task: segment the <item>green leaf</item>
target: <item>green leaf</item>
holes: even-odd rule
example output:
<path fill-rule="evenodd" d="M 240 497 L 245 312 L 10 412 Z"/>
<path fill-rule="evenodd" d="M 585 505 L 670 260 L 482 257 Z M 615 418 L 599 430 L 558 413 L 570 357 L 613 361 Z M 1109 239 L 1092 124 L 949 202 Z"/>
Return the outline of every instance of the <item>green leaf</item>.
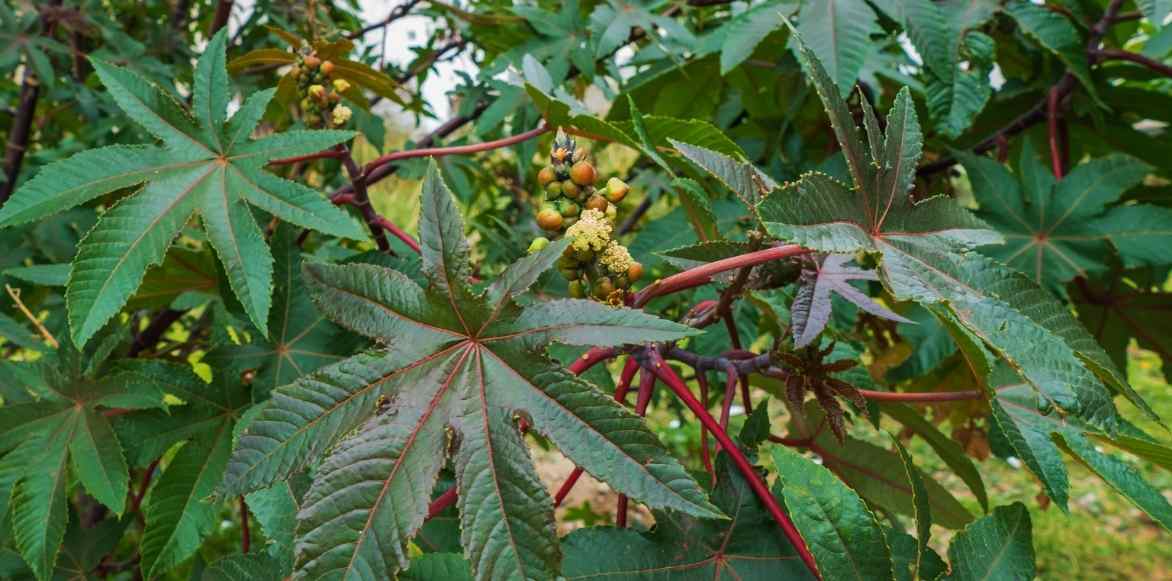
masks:
<path fill-rule="evenodd" d="M 672 511 L 654 511 L 656 526 L 648 532 L 608 527 L 590 527 L 577 530 L 567 536 L 564 545 L 566 555 L 562 573 L 568 579 L 612 579 L 690 581 L 721 579 L 737 579 L 758 581 L 812 579 L 812 575 L 778 530 L 776 523 L 764 509 L 739 472 L 723 454 L 715 459 L 718 476 L 712 495 L 713 502 L 731 518 L 724 520 L 702 520 Z"/>
<path fill-rule="evenodd" d="M 27 475 L 15 485 L 11 499 L 11 515 L 14 544 L 39 580 L 51 578 L 68 522 L 67 483 L 67 447 L 75 427 L 75 420 L 68 418 L 43 435 L 29 440 L 31 444 L 22 454 L 19 449 L 5 457 L 5 463 L 18 460 L 26 463 Z"/>
<path fill-rule="evenodd" d="M 750 57 L 757 46 L 770 34 L 782 26 L 777 14 L 788 6 L 787 2 L 772 0 L 754 6 L 736 15 L 723 25 L 724 33 L 724 41 L 720 50 L 720 72 L 723 77 Z"/>
<path fill-rule="evenodd" d="M 145 187 L 110 208 L 80 244 L 66 293 L 72 338 L 82 346 L 122 307 L 139 286 L 148 268 L 161 263 L 173 238 L 193 214 L 200 215 L 232 288 L 255 325 L 265 332 L 271 298 L 272 259 L 248 205 L 256 206 L 283 220 L 337 236 L 365 239 L 364 231 L 356 221 L 314 191 L 264 172 L 264 163 L 275 158 L 316 152 L 350 138 L 353 134 L 339 131 L 289 132 L 251 141 L 247 139 L 272 94 L 271 90 L 249 98 L 232 120 L 224 121 L 230 91 L 224 66 L 224 36 L 214 38 L 197 65 L 193 92 L 195 120 L 172 96 L 129 70 L 94 59 L 92 65 L 111 96 L 130 118 L 163 142 L 164 146 L 116 146 L 82 152 L 48 167 L 17 190 L 0 213 L 0 227 L 31 221 L 75 206 L 111 192 L 145 183 Z"/>
<path fill-rule="evenodd" d="M 560 559 L 548 496 L 537 476 L 515 422 L 521 418 L 576 463 L 621 492 L 656 509 L 668 508 L 703 517 L 720 517 L 698 486 L 637 417 L 589 384 L 565 372 L 543 353 L 549 341 L 618 343 L 677 339 L 691 333 L 688 328 L 638 312 L 577 300 L 520 307 L 504 289 L 477 296 L 469 286 L 468 250 L 458 209 L 433 162 L 423 186 L 420 227 L 424 274 L 431 284 L 426 291 L 400 272 L 369 265 L 306 265 L 308 286 L 321 312 L 339 324 L 373 338 L 386 340 L 387 349 L 349 358 L 273 392 L 273 398 L 240 435 L 221 490 L 228 496 L 264 487 L 325 456 L 299 512 L 297 574 L 316 578 L 322 574 L 391 576 L 409 564 L 407 544 L 422 525 L 440 469 L 450 457 L 456 474 L 463 543 L 476 575 L 554 576 Z M 522 290 L 549 258 L 526 258 L 505 285 Z"/>
<path fill-rule="evenodd" d="M 117 437 L 108 419 L 104 416 L 91 410 L 78 413 L 78 422 L 69 445 L 69 455 L 73 469 L 89 494 L 119 515 L 123 513 L 129 486 L 129 470 Z"/>
<path fill-rule="evenodd" d="M 272 558 L 262 554 L 243 554 L 226 557 L 213 563 L 205 570 L 200 580 L 204 581 L 278 581 L 284 578 Z"/>
<path fill-rule="evenodd" d="M 223 476 L 224 468 L 231 450 L 231 423 L 223 420 L 219 427 L 184 445 L 169 463 L 156 484 L 145 507 L 146 523 L 141 542 L 142 570 L 145 577 L 155 577 L 175 567 L 193 555 L 201 545 L 205 536 L 214 530 L 218 522 L 219 506 L 208 500 Z"/>
<path fill-rule="evenodd" d="M 325 365 L 336 362 L 353 352 L 361 343 L 329 320 L 313 306 L 302 276 L 302 260 L 300 247 L 296 242 L 298 230 L 283 224 L 275 232 L 270 243 L 276 255 L 274 267 L 276 284 L 269 321 L 270 338 L 258 337 L 250 344 L 225 346 L 209 353 L 208 360 L 225 361 L 257 372 L 253 381 L 253 396 L 256 401 L 263 401 L 273 389 L 293 382 Z"/>
<path fill-rule="evenodd" d="M 878 522 L 861 498 L 848 488 L 827 469 L 784 447 L 772 447 L 772 454 L 787 512 L 809 547 L 823 577 L 833 579 L 893 579 L 891 555 Z"/>
<path fill-rule="evenodd" d="M 925 440 L 937 454 L 965 483 L 972 492 L 984 510 L 988 512 L 988 500 L 986 490 L 979 471 L 960 445 L 942 433 L 930 422 L 910 407 L 902 404 L 883 403 L 879 406 L 882 411 Z"/>
<path fill-rule="evenodd" d="M 931 550 L 928 544 L 930 540 L 931 526 L 931 515 L 927 489 L 922 476 L 915 466 L 908 452 L 893 434 L 892 440 L 898 454 L 905 469 L 912 491 L 916 532 L 917 548 L 914 568 L 915 574 L 914 578 L 921 578 L 925 562 L 929 559 L 928 554 Z"/>
<path fill-rule="evenodd" d="M 1102 103 L 1096 91 L 1087 60 L 1085 43 L 1072 23 L 1061 14 L 1030 2 L 1019 1 L 1010 3 L 1003 8 L 1014 20 L 1024 33 L 1056 56 L 1080 82 L 1097 102 Z"/>
<path fill-rule="evenodd" d="M 982 579 L 1033 579 L 1036 573 L 1034 563 L 1034 551 L 1032 541 L 1032 529 L 1028 510 L 1020 502 L 1007 506 L 996 507 L 990 515 L 973 522 L 954 538 L 948 550 L 951 572 L 945 579 L 952 581 L 960 581 Z"/>
<path fill-rule="evenodd" d="M 731 158 L 721 153 L 676 139 L 669 139 L 670 143 L 686 158 L 713 176 L 743 201 L 750 208 L 755 206 L 760 200 L 779 186 L 766 174 L 749 163 Z"/>
<path fill-rule="evenodd" d="M 957 138 L 970 127 L 975 117 L 984 107 L 992 93 L 989 76 L 994 60 L 994 46 L 988 37 L 976 30 L 991 18 L 997 6 L 991 1 L 969 2 L 963 10 L 925 0 L 910 0 L 903 3 L 908 35 L 924 60 L 925 94 L 928 109 L 938 130 L 950 138 Z"/>
<path fill-rule="evenodd" d="M 913 516 L 915 512 L 913 489 L 898 455 L 885 449 L 849 436 L 840 444 L 828 430 L 824 429 L 817 433 L 812 449 L 824 460 L 822 464 L 871 505 L 887 511 Z M 932 479 L 923 478 L 934 523 L 952 529 L 959 529 L 972 520 L 972 516 L 949 491 Z M 816 425 L 824 415 L 818 408 L 807 406 L 806 416 Z"/>
<path fill-rule="evenodd" d="M 289 483 L 281 482 L 270 488 L 256 491 L 246 495 L 246 501 L 250 511 L 262 528 L 268 541 L 267 554 L 276 562 L 271 565 L 280 571 L 283 576 L 292 573 L 294 549 L 294 536 L 296 528 L 296 517 L 299 510 L 299 498 Z"/>
<path fill-rule="evenodd" d="M 411 560 L 410 568 L 399 575 L 398 579 L 402 581 L 469 581 L 473 579 L 468 563 L 461 554 L 447 553 L 428 553 Z"/>
<path fill-rule="evenodd" d="M 981 205 L 980 216 L 1005 236 L 1006 245 L 989 248 L 985 252 L 1026 273 L 1039 284 L 1064 295 L 1064 284 L 1078 275 L 1084 277 L 1105 270 L 1111 243 L 1118 248 L 1126 264 L 1162 263 L 1165 259 L 1159 250 L 1172 243 L 1172 213 L 1165 209 L 1146 206 L 1108 207 L 1127 191 L 1140 184 L 1152 168 L 1136 159 L 1120 155 L 1094 159 L 1077 166 L 1062 180 L 1054 184 L 1026 181 L 1020 186 L 1001 165 L 988 158 L 957 153 L 972 181 L 974 194 Z"/>
<path fill-rule="evenodd" d="M 1085 465 L 1106 482 L 1167 529 L 1172 530 L 1172 506 L 1160 492 L 1144 481 L 1137 470 L 1121 461 L 1098 450 L 1087 436 L 1094 436 L 1112 441 L 1112 437 L 1102 431 L 1075 418 L 1065 418 L 1058 414 L 1049 403 L 1019 384 L 1008 384 L 997 389 L 997 396 L 991 406 L 994 419 L 1016 453 L 1042 482 L 1048 494 L 1062 508 L 1066 511 L 1068 479 L 1060 448 Z"/>
<path fill-rule="evenodd" d="M 855 83 L 872 47 L 870 36 L 880 32 L 876 16 L 865 0 L 803 0 L 801 4 L 798 31 L 812 50 L 822 61 L 835 85 L 843 92 L 849 91 Z"/>

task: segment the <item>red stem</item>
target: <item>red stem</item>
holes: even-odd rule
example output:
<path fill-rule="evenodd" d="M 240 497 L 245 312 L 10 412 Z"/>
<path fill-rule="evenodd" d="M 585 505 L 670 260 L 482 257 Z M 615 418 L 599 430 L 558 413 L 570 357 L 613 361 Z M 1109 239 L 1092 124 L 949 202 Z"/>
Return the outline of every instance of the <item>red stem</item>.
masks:
<path fill-rule="evenodd" d="M 583 473 L 584 469 L 576 466 L 556 493 L 554 499 L 554 506 L 555 508 L 559 507 L 575 485 L 580 477 Z"/>
<path fill-rule="evenodd" d="M 858 389 L 857 391 L 865 398 L 880 401 L 888 401 L 910 403 L 925 403 L 983 399 L 983 393 L 977 390 L 950 392 L 889 392 Z"/>
<path fill-rule="evenodd" d="M 1057 87 L 1052 87 L 1048 93 L 1047 100 L 1047 117 L 1050 153 L 1053 175 L 1060 180 L 1064 177 L 1064 167 L 1059 124 L 1061 95 Z"/>
<path fill-rule="evenodd" d="M 727 434 L 693 395 L 679 377 L 662 358 L 656 350 L 650 348 L 649 353 L 652 360 L 651 370 L 669 387 L 712 433 L 742 474 L 750 486 L 778 524 L 809 570 L 817 577 L 822 578 L 813 557 L 800 534 L 773 496 L 752 465 Z"/>
<path fill-rule="evenodd" d="M 568 370 L 575 375 L 580 375 L 599 363 L 610 359 L 618 355 L 619 351 L 613 348 L 608 348 L 594 347 L 589 350 L 568 367 Z"/>
<path fill-rule="evenodd" d="M 708 283 L 714 275 L 724 272 L 808 253 L 811 251 L 797 245 L 780 245 L 720 260 L 687 270 L 657 281 L 648 286 L 636 294 L 633 306 L 640 307 L 656 297 L 692 288 Z"/>
<path fill-rule="evenodd" d="M 251 544 L 248 508 L 244 496 L 239 496 L 239 506 L 241 522 L 241 549 L 243 553 L 249 553 Z"/>
<path fill-rule="evenodd" d="M 720 426 L 727 431 L 731 413 L 731 407 L 734 400 L 738 375 L 734 367 L 730 366 L 725 370 L 727 375 L 725 392 L 721 407 L 720 422 Z"/>
<path fill-rule="evenodd" d="M 715 482 L 715 471 L 711 460 L 709 447 L 707 427 L 701 424 L 700 431 L 700 449 L 701 460 L 711 480 Z M 700 400 L 706 406 L 708 405 L 709 389 L 709 385 L 706 373 L 703 371 L 698 371 L 696 377 L 700 390 Z"/>
<path fill-rule="evenodd" d="M 381 166 L 400 160 L 405 159 L 430 156 L 435 157 L 458 154 L 468 154 L 482 152 L 509 146 L 537 137 L 549 131 L 551 127 L 543 124 L 542 126 L 523 133 L 498 140 L 475 144 L 459 146 L 417 149 L 394 152 L 384 155 L 367 164 L 363 170 L 368 175 Z"/>
<path fill-rule="evenodd" d="M 139 512 L 143 500 L 148 489 L 154 474 L 161 460 L 162 459 L 156 459 L 146 468 L 139 486 L 139 490 L 133 497 L 131 501 L 129 512 Z"/>
<path fill-rule="evenodd" d="M 321 159 L 339 159 L 343 157 L 342 152 L 334 149 L 326 150 L 304 155 L 270 160 L 267 164 L 275 166 L 286 165 Z"/>
<path fill-rule="evenodd" d="M 629 499 L 624 495 L 619 495 L 616 511 L 616 526 L 619 528 L 627 528 L 628 510 Z"/>
<path fill-rule="evenodd" d="M 1144 66 L 1156 72 L 1166 76 L 1172 77 L 1172 66 L 1163 63 L 1140 54 L 1120 49 L 1107 48 L 1092 51 L 1092 56 L 1099 60 L 1124 60 Z"/>
<path fill-rule="evenodd" d="M 426 520 L 430 520 L 450 506 L 456 501 L 458 496 L 457 491 L 457 487 L 454 485 L 446 491 L 434 500 L 433 500 L 429 506 Z"/>

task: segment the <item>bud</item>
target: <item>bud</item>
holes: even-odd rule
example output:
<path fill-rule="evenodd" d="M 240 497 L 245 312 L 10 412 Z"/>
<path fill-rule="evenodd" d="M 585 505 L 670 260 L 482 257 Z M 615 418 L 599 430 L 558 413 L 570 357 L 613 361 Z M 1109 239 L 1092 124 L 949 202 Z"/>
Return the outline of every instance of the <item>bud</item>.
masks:
<path fill-rule="evenodd" d="M 600 212 L 605 212 L 608 205 L 607 201 L 604 197 L 597 195 L 593 195 L 586 201 L 585 208 L 596 210 Z"/>
<path fill-rule="evenodd" d="M 538 225 L 543 229 L 549 231 L 556 231 L 561 228 L 564 220 L 562 215 L 556 209 L 546 208 L 539 212 L 536 218 Z"/>
<path fill-rule="evenodd" d="M 562 192 L 566 197 L 576 199 L 580 192 L 580 187 L 571 180 L 562 181 Z"/>
<path fill-rule="evenodd" d="M 644 269 L 641 263 L 635 262 L 628 267 L 627 273 L 627 277 L 631 282 L 635 282 L 642 278 L 644 273 Z"/>
<path fill-rule="evenodd" d="M 321 59 L 314 55 L 308 55 L 304 57 L 303 61 L 308 68 L 317 68 L 321 63 Z"/>
<path fill-rule="evenodd" d="M 321 72 L 327 75 L 331 74 L 335 67 L 334 63 L 328 60 L 321 63 Z"/>
<path fill-rule="evenodd" d="M 309 87 L 307 91 L 308 95 L 316 99 L 321 99 L 325 97 L 325 87 L 319 84 L 314 84 Z"/>
<path fill-rule="evenodd" d="M 585 298 L 586 294 L 585 288 L 581 281 L 573 280 L 568 283 L 569 291 L 569 295 L 573 298 Z"/>
<path fill-rule="evenodd" d="M 556 176 L 554 170 L 550 167 L 547 166 L 540 170 L 537 177 L 539 184 L 544 187 L 554 181 Z"/>
<path fill-rule="evenodd" d="M 332 116 L 332 121 L 334 125 L 339 126 L 345 124 L 351 117 L 352 111 L 348 106 L 340 105 L 333 109 Z"/>
<path fill-rule="evenodd" d="M 352 87 L 345 79 L 334 79 L 332 83 L 334 90 L 339 93 L 344 93 Z M 323 69 L 325 68 L 323 64 Z"/>

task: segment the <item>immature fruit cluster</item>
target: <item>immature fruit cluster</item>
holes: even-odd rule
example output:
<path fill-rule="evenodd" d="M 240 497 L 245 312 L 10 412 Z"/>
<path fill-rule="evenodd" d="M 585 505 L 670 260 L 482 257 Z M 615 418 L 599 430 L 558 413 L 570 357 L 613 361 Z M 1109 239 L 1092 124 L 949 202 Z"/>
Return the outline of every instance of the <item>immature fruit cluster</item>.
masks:
<path fill-rule="evenodd" d="M 291 72 L 297 83 L 298 94 L 302 96 L 300 103 L 306 125 L 312 127 L 322 126 L 335 127 L 343 126 L 351 119 L 352 109 L 340 103 L 342 96 L 351 86 L 344 78 L 330 78 L 336 66 L 330 61 L 321 59 L 313 53 L 300 55 Z"/>
<path fill-rule="evenodd" d="M 576 141 L 559 130 L 551 151 L 551 164 L 541 169 L 537 179 L 544 191 L 544 200 L 536 215 L 538 226 L 553 234 L 563 233 L 572 241 L 558 263 L 559 272 L 569 281 L 569 293 L 576 298 L 590 297 L 615 304 L 622 304 L 631 285 L 643 275 L 643 266 L 632 259 L 627 249 L 612 238 L 618 203 L 626 196 L 630 188 L 621 180 L 612 176 L 603 187 L 594 188 L 598 175 L 586 149 L 577 146 Z M 542 237 L 534 240 L 529 251 L 535 252 L 548 245 L 548 240 Z"/>

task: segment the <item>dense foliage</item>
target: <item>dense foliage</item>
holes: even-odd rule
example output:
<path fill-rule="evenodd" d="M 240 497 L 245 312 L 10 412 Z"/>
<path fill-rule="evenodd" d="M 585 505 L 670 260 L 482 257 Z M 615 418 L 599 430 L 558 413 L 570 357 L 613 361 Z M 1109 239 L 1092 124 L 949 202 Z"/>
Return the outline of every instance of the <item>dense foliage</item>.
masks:
<path fill-rule="evenodd" d="M 1036 574 L 1031 509 L 987 491 L 980 463 L 1014 462 L 1037 477 L 1039 505 L 1073 511 L 1068 463 L 1083 465 L 1164 529 L 1172 529 L 1170 498 L 1136 468 L 1137 459 L 1172 470 L 1168 430 L 1126 376 L 1129 350 L 1148 349 L 1172 365 L 1172 132 L 1172 3 L 1165 0 L 769 0 L 762 2 L 399 2 L 368 23 L 355 2 L 6 0 L 0 6 L 1 129 L 8 135 L 0 193 L 0 496 L 0 578 L 399 579 L 1030 579 Z M 606 484 L 616 500 L 614 519 L 563 504 L 585 474 Z M 440 120 L 424 89 L 454 58 L 465 64 L 449 87 L 453 117 Z M 421 30 L 408 47 L 387 47 L 386 32 L 405 25 Z M 552 483 L 537 466 L 561 455 L 575 467 Z"/>

